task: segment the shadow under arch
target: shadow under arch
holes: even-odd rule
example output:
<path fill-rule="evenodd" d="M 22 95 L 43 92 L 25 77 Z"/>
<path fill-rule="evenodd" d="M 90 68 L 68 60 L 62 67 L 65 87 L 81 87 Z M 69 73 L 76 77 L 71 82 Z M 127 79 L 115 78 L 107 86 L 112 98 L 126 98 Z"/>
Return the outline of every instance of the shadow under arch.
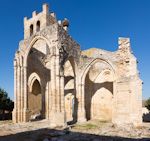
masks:
<path fill-rule="evenodd" d="M 43 83 L 40 77 L 36 72 L 32 72 L 29 77 L 28 80 L 28 99 L 27 103 L 29 112 L 29 119 L 32 120 L 38 118 L 36 117 L 41 117 L 39 118 L 43 117 L 42 112 L 43 107 L 41 106 L 43 106 L 42 103 L 43 93 L 44 95 L 43 86 L 42 88 Z"/>
<path fill-rule="evenodd" d="M 41 98 L 40 102 L 42 106 L 41 113 L 41 118 L 44 119 L 46 118 L 47 120 L 49 117 L 48 110 L 49 110 L 47 106 L 46 108 L 46 102 L 48 95 L 47 97 L 46 87 L 49 87 L 46 84 L 50 82 L 50 69 L 48 69 L 45 65 L 44 57 L 45 59 L 46 57 L 47 56 L 38 50 L 34 49 L 33 49 L 31 50 L 30 51 L 27 60 L 27 78 L 27 96 L 27 103 L 29 102 L 29 95 L 32 91 L 32 86 L 35 80 L 38 80 L 39 84 L 40 82 L 41 90 Z M 30 111 L 29 108 L 29 104 L 27 104 L 27 107 L 28 111 Z M 37 105 L 38 107 L 38 102 Z"/>
<path fill-rule="evenodd" d="M 68 75 L 70 76 L 65 76 L 64 79 L 64 85 L 65 83 L 64 88 L 67 84 L 68 83 L 70 82 L 68 81 L 74 80 L 74 89 L 65 89 L 65 96 L 70 93 L 71 93 L 75 96 L 73 98 L 74 100 L 71 99 L 71 104 L 72 102 L 71 106 L 72 104 L 74 105 L 70 107 L 72 107 L 73 111 L 73 121 L 69 122 L 68 124 L 72 123 L 73 122 L 77 122 L 77 117 L 78 111 L 77 113 L 78 107 L 78 100 L 77 96 L 78 92 L 77 90 L 78 82 L 78 72 L 77 65 L 73 57 L 74 56 L 69 56 L 69 57 L 65 59 L 64 66 L 66 62 L 69 61 L 71 65 L 73 72 L 74 76 Z"/>
<path fill-rule="evenodd" d="M 93 115 L 92 106 L 92 104 L 94 104 L 92 100 L 96 94 L 96 92 L 99 92 L 97 91 L 102 89 L 102 88 L 106 90 L 110 93 L 112 94 L 112 99 L 114 94 L 113 91 L 114 91 L 113 88 L 113 82 L 105 81 L 107 82 L 97 83 L 96 83 L 90 80 L 88 76 L 88 73 L 86 79 L 85 88 L 87 85 L 87 81 L 90 85 L 89 87 L 89 93 L 86 93 L 85 91 L 85 95 L 84 99 L 85 97 L 84 101 L 85 99 L 85 103 L 86 119 L 89 120 L 93 118 L 91 117 L 95 117 L 91 115 Z M 94 89 L 90 89 L 92 86 L 93 88 Z M 104 97 L 101 97 L 102 100 Z"/>

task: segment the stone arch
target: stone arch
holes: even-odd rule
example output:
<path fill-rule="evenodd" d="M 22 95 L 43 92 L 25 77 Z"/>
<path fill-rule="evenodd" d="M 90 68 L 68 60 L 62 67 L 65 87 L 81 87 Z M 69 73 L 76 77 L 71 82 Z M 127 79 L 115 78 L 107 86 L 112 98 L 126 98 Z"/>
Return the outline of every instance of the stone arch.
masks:
<path fill-rule="evenodd" d="M 28 106 L 27 106 L 29 113 L 29 119 L 34 119 L 38 117 L 39 118 L 43 118 L 45 117 L 43 111 L 41 111 L 45 108 L 43 104 L 43 99 L 45 99 L 44 88 L 45 90 L 44 85 L 45 87 L 45 82 L 41 76 L 36 70 L 35 72 L 33 72 L 29 75 L 28 80 L 28 84 L 27 103 Z M 38 92 L 38 93 L 35 92 L 39 91 Z"/>
<path fill-rule="evenodd" d="M 70 56 L 66 58 L 64 64 L 67 63 L 65 62 L 69 60 L 73 68 L 74 73 L 77 77 L 78 75 L 78 71 L 76 62 L 73 56 Z"/>
<path fill-rule="evenodd" d="M 29 90 L 32 91 L 32 87 L 35 80 L 38 80 L 41 86 L 41 80 L 39 76 L 36 72 L 32 72 L 34 73 L 31 73 L 28 79 L 28 82 Z"/>
<path fill-rule="evenodd" d="M 37 36 L 35 37 L 34 38 L 30 43 L 27 48 L 26 51 L 24 58 L 24 66 L 27 66 L 27 61 L 28 55 L 32 47 L 37 40 L 42 39 L 47 43 L 50 48 L 50 43 L 49 42 L 45 37 L 41 36 Z"/>
<path fill-rule="evenodd" d="M 99 119 L 103 119 L 103 118 L 99 113 L 100 110 L 97 108 L 97 113 L 95 114 L 95 112 L 93 115 L 92 105 L 93 99 L 96 99 L 95 104 L 95 105 L 97 104 L 99 105 L 95 107 L 97 107 L 100 105 L 99 102 L 101 94 L 104 94 L 109 95 L 111 102 L 111 103 L 113 102 L 112 97 L 113 97 L 112 94 L 114 94 L 113 89 L 113 83 L 115 80 L 115 75 L 113 67 L 107 61 L 100 59 L 96 59 L 89 63 L 89 64 L 84 71 L 84 72 L 81 79 L 82 85 L 82 105 L 84 106 L 85 110 L 85 115 L 87 120 L 91 119 L 92 118 L 98 119 L 99 116 Z M 103 106 L 104 108 L 102 109 L 104 114 L 102 115 L 106 115 L 105 112 L 110 114 L 110 120 L 112 117 L 112 109 L 107 110 L 103 105 L 107 105 L 107 104 L 104 102 L 108 100 L 109 102 L 108 98 L 105 100 L 101 100 L 103 103 L 102 107 Z M 93 70 L 98 64 L 99 68 L 100 68 L 104 68 L 99 70 L 97 67 L 96 70 L 93 71 Z M 109 76 L 113 77 L 111 78 L 111 80 Z M 108 105 L 106 107 L 109 107 L 109 103 Z M 98 115 L 96 118 L 96 115 L 97 114 Z M 105 79 L 104 77 L 105 75 Z M 94 114 L 95 116 L 93 116 Z M 102 64 L 102 67 L 101 66 Z M 108 68 L 110 69 L 107 69 Z M 96 71 L 97 70 L 99 71 Z M 95 71 L 97 72 L 94 72 Z M 96 97 L 98 98 L 95 98 Z"/>
<path fill-rule="evenodd" d="M 112 69 L 116 77 L 116 75 L 115 70 L 112 63 L 110 61 L 106 61 L 106 60 L 99 58 L 95 58 L 97 59 L 92 60 L 86 67 L 83 72 L 81 76 L 81 80 L 80 80 L 82 85 L 83 83 L 84 85 L 84 82 L 86 75 L 91 67 L 91 66 L 100 61 L 102 61 L 108 64 Z"/>
<path fill-rule="evenodd" d="M 69 92 L 68 90 L 64 90 L 67 91 L 68 94 L 66 95 L 65 96 L 65 105 L 68 106 L 69 104 L 69 107 L 65 107 L 66 111 L 66 112 L 70 111 L 69 114 L 72 115 L 72 119 L 73 121 L 77 121 L 77 112 L 78 106 L 77 102 L 78 104 L 77 100 L 78 102 L 77 96 L 78 90 L 77 92 L 78 80 L 78 71 L 76 63 L 73 57 L 74 56 L 70 56 L 65 60 L 64 64 L 64 68 L 65 66 L 65 65 L 67 62 L 68 60 L 72 68 L 73 73 L 72 75 L 74 76 L 70 76 L 71 80 L 71 81 L 68 79 L 69 77 L 68 75 L 65 79 L 65 87 L 68 85 L 66 84 L 70 82 L 69 81 L 71 82 L 73 80 L 72 84 L 73 83 L 74 83 L 73 85 L 73 89 L 72 93 L 71 91 Z M 72 109 L 72 103 L 73 105 L 72 101 L 73 102 L 72 100 L 74 99 L 74 109 Z M 70 118 L 67 119 L 71 119 L 71 115 Z M 65 72 L 65 68 L 64 69 Z M 66 92 L 64 93 L 66 94 Z"/>
<path fill-rule="evenodd" d="M 44 59 L 46 55 L 47 55 L 45 51 L 47 46 L 49 47 L 49 46 L 48 42 L 47 42 L 45 37 L 39 36 L 38 36 L 33 39 L 28 47 L 24 56 L 24 65 L 26 69 L 25 69 L 24 73 L 24 77 L 26 77 L 26 83 L 28 83 L 28 79 L 33 72 L 37 73 L 36 78 L 34 74 L 33 76 L 38 80 L 41 85 L 42 107 L 42 109 L 41 114 L 42 118 L 48 118 L 48 109 L 49 111 L 47 104 L 47 96 L 48 98 L 47 88 L 50 86 L 46 84 L 49 84 L 50 76 L 49 69 L 46 65 L 48 64 L 45 64 L 45 59 Z M 28 93 L 28 89 L 31 90 L 32 88 L 31 86 L 30 89 L 27 87 L 25 89 L 24 87 L 25 94 L 27 97 Z M 23 101 L 28 101 L 28 97 L 26 98 L 25 96 L 25 100 Z M 43 46 L 45 50 L 42 50 Z M 32 50 L 30 49 L 33 48 Z M 24 85 L 26 85 L 25 83 Z"/>
<path fill-rule="evenodd" d="M 111 81 L 115 81 L 115 78 L 114 73 L 111 72 L 111 70 L 107 69 L 101 72 L 95 77 L 94 82 L 95 82 L 97 77 L 101 74 L 103 75 L 107 73 L 108 72 L 112 74 L 113 76 L 113 80 Z"/>

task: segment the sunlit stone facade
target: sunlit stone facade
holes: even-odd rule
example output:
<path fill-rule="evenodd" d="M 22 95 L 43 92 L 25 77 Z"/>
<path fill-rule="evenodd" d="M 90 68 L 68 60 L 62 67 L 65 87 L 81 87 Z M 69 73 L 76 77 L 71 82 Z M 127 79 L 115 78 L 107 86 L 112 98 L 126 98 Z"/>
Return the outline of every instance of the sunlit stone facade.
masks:
<path fill-rule="evenodd" d="M 50 120 L 52 126 L 66 126 L 68 121 L 84 122 L 91 119 L 107 120 L 119 124 L 124 124 L 133 123 L 134 125 L 138 125 L 142 123 L 142 82 L 139 78 L 139 73 L 137 69 L 137 60 L 132 53 L 130 45 L 130 38 L 119 38 L 119 48 L 116 52 L 111 52 L 96 48 L 92 48 L 81 52 L 81 47 L 68 33 L 68 27 L 60 21 L 57 22 L 55 13 L 49 13 L 49 7 L 47 4 L 43 4 L 43 10 L 41 13 L 33 12 L 32 17 L 29 20 L 26 16 L 24 19 L 24 40 L 20 41 L 18 51 L 16 51 L 14 62 L 14 83 L 15 103 L 13 113 L 13 122 L 26 122 L 37 117 Z"/>

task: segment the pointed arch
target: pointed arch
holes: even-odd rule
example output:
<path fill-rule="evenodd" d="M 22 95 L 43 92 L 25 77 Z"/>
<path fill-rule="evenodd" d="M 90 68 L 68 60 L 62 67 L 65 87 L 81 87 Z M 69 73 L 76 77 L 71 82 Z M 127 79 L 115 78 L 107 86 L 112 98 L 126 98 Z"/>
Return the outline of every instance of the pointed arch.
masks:
<path fill-rule="evenodd" d="M 64 63 L 64 64 L 69 60 L 72 66 L 74 73 L 75 76 L 78 75 L 78 71 L 76 62 L 73 57 L 74 56 L 69 56 L 68 59 L 67 57 Z"/>
<path fill-rule="evenodd" d="M 39 76 L 36 72 L 32 72 L 34 73 L 31 73 L 28 79 L 28 84 L 30 92 L 32 92 L 32 87 L 35 81 L 35 80 L 39 80 L 38 81 L 40 84 L 41 86 L 41 80 Z"/>
<path fill-rule="evenodd" d="M 116 75 L 115 70 L 113 65 L 110 61 L 106 61 L 106 60 L 99 58 L 97 58 L 93 60 L 87 65 L 82 74 L 81 77 L 80 82 L 81 80 L 81 84 L 84 84 L 85 80 L 85 78 L 88 72 L 93 65 L 98 62 L 102 61 L 111 67 L 113 72 L 114 72 L 114 74 L 116 79 Z"/>
<path fill-rule="evenodd" d="M 24 66 L 27 66 L 27 61 L 28 55 L 30 51 L 30 50 L 36 41 L 40 39 L 43 39 L 48 45 L 50 48 L 50 43 L 49 42 L 45 37 L 41 36 L 37 36 L 33 38 L 33 39 L 28 46 L 25 53 L 24 60 Z"/>
<path fill-rule="evenodd" d="M 64 65 L 68 60 L 71 66 L 72 70 L 74 76 L 72 77 L 71 77 L 65 78 L 69 80 L 71 78 L 71 80 L 73 79 L 73 90 L 72 88 L 70 92 L 69 89 L 66 89 L 66 92 L 69 94 L 65 95 L 66 101 L 65 100 L 65 105 L 68 105 L 69 102 L 69 107 L 67 107 L 66 112 L 67 116 L 67 120 L 70 120 L 68 119 L 75 121 L 77 121 L 77 117 L 78 101 L 77 99 L 78 95 L 78 79 L 79 81 L 78 76 L 79 76 L 78 74 L 78 70 L 77 66 L 76 61 L 75 61 L 73 56 L 70 56 L 65 60 Z M 68 81 L 66 80 L 67 83 L 65 84 L 67 85 L 68 82 L 72 82 L 70 81 Z M 74 101 L 71 100 L 74 99 Z M 71 108 L 73 107 L 74 109 Z"/>

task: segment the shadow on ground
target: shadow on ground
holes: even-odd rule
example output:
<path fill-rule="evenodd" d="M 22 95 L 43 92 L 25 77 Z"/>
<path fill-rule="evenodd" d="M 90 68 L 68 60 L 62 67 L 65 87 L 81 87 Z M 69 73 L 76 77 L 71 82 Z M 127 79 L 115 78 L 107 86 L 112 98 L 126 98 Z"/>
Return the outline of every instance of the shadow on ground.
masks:
<path fill-rule="evenodd" d="M 150 122 L 150 111 L 149 113 L 143 114 L 142 119 L 143 117 L 143 122 Z"/>
<path fill-rule="evenodd" d="M 150 141 L 150 138 L 137 139 L 133 138 L 115 137 L 110 136 L 106 136 L 90 134 L 75 132 L 70 132 L 68 128 L 60 130 L 56 129 L 42 128 L 43 129 L 34 130 L 30 131 L 22 132 L 16 134 L 12 134 L 4 136 L 0 136 L 0 141 L 43 141 L 45 138 L 45 141 L 64 141 L 104 141 L 102 140 L 107 141 Z"/>

